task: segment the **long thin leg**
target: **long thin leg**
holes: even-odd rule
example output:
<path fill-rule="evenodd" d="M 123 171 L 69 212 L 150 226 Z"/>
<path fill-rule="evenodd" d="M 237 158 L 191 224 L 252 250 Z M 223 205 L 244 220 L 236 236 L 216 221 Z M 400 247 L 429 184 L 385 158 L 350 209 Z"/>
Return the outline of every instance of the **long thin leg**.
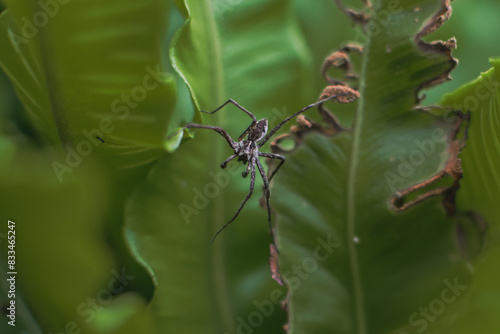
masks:
<path fill-rule="evenodd" d="M 259 152 L 259 156 L 262 156 L 267 158 L 278 159 L 280 160 L 280 162 L 278 166 L 276 168 L 271 174 L 269 178 L 269 182 L 271 182 L 272 179 L 277 172 L 284 163 L 285 161 L 285 157 L 281 155 L 272 153 Z"/>
<path fill-rule="evenodd" d="M 271 215 L 270 197 L 269 182 L 263 167 L 258 159 L 256 159 L 257 166 L 264 183 L 265 193 L 266 199 L 266 203 L 268 214 L 268 219 L 270 234 L 272 239 L 272 243 L 276 250 L 278 254 L 279 252 L 278 247 L 277 247 L 272 224 Z"/>
<path fill-rule="evenodd" d="M 349 93 L 345 93 L 345 94 L 332 95 L 322 100 L 309 105 L 300 110 L 294 114 L 288 117 L 281 122 L 268 133 L 264 139 L 259 142 L 258 146 L 259 148 L 263 146 L 273 135 L 276 132 L 285 124 L 292 119 L 302 113 L 311 108 L 321 104 L 331 99 L 341 96 L 345 96 L 350 95 Z"/>
<path fill-rule="evenodd" d="M 230 103 L 234 105 L 243 111 L 252 118 L 253 121 L 251 125 L 239 136 L 238 140 L 240 141 L 249 131 L 252 127 L 256 124 L 257 120 L 256 118 L 251 112 L 240 105 L 235 101 L 232 99 L 230 99 L 214 110 L 209 112 L 209 111 L 200 110 L 200 112 L 206 113 L 208 114 L 212 114 L 218 111 Z"/>
<path fill-rule="evenodd" d="M 254 120 L 246 130 L 238 137 L 238 141 L 241 141 L 249 132 L 255 125 L 257 122 Z"/>
<path fill-rule="evenodd" d="M 232 155 L 228 158 L 220 165 L 222 169 L 225 169 L 227 165 L 227 163 L 228 163 L 232 160 L 238 156 L 235 154 L 234 154 Z"/>
<path fill-rule="evenodd" d="M 218 230 L 210 242 L 211 243 L 213 242 L 218 235 L 220 233 L 231 223 L 234 221 L 241 211 L 246 203 L 248 201 L 252 194 L 254 189 L 255 181 L 255 163 L 252 158 L 249 162 L 250 165 L 251 163 L 251 175 L 250 186 L 250 190 L 243 202 L 241 204 L 234 216 L 220 229 Z"/>
<path fill-rule="evenodd" d="M 200 112 L 206 113 L 208 114 L 212 114 L 218 111 L 228 104 L 229 103 L 231 103 L 243 111 L 247 114 L 256 122 L 257 120 L 255 116 L 249 111 L 240 105 L 235 101 L 232 99 L 230 99 L 214 110 L 209 112 L 209 111 L 200 110 Z"/>
<path fill-rule="evenodd" d="M 226 131 L 222 128 L 209 125 L 203 125 L 197 124 L 191 123 L 193 124 L 188 124 L 183 128 L 197 128 L 213 130 L 215 131 L 225 138 L 229 145 L 234 149 L 236 148 L 237 144 Z"/>
<path fill-rule="evenodd" d="M 184 129 L 191 128 L 197 128 L 213 130 L 215 131 L 225 138 L 229 145 L 234 149 L 237 147 L 237 144 L 226 131 L 222 128 L 209 125 L 203 125 L 193 123 L 189 124 L 188 124 L 179 130 L 167 137 L 166 141 L 182 132 Z"/>
<path fill-rule="evenodd" d="M 242 177 L 245 178 L 247 177 L 251 169 L 252 164 L 251 166 L 250 162 L 249 160 L 247 167 L 247 169 L 242 173 Z"/>

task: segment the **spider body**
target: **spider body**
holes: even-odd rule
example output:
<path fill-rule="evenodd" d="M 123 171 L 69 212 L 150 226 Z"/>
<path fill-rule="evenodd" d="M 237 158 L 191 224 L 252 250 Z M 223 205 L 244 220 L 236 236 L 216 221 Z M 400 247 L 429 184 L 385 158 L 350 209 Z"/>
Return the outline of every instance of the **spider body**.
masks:
<path fill-rule="evenodd" d="M 268 120 L 266 119 L 262 119 L 257 122 L 253 127 L 249 128 L 248 139 L 249 140 L 255 142 L 257 142 L 264 138 L 264 137 L 267 133 L 268 127 Z"/>
<path fill-rule="evenodd" d="M 262 119 L 257 122 L 253 122 L 250 126 L 239 138 L 239 142 L 235 145 L 234 150 L 235 155 L 238 157 L 238 161 L 240 161 L 246 164 L 253 159 L 258 159 L 258 142 L 267 134 L 268 126 L 268 119 Z M 248 171 L 242 174 L 243 178 L 248 175 Z M 225 168 L 225 163 L 223 167 L 221 164 L 221 168 Z M 242 139 L 246 137 L 246 139 Z"/>

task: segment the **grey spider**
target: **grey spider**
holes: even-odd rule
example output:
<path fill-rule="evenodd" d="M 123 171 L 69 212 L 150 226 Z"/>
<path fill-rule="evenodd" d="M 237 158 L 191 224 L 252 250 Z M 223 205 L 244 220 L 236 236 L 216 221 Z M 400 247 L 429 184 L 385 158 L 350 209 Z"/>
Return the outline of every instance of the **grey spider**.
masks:
<path fill-rule="evenodd" d="M 213 114 L 221 109 L 230 103 L 236 106 L 252 118 L 252 122 L 246 130 L 240 135 L 236 141 L 221 127 L 191 123 L 187 125 L 167 138 L 168 140 L 186 129 L 193 128 L 207 129 L 215 131 L 223 136 L 235 153 L 231 155 L 219 166 L 224 169 L 230 161 L 236 158 L 248 166 L 242 174 L 243 177 L 247 177 L 250 173 L 250 190 L 232 218 L 216 232 L 210 243 L 212 243 L 218 235 L 236 219 L 245 205 L 252 195 L 254 190 L 256 174 L 257 168 L 264 183 L 265 196 L 267 207 L 269 228 L 273 246 L 278 251 L 274 235 L 271 218 L 270 193 L 269 184 L 277 172 L 285 162 L 285 157 L 274 153 L 260 152 L 260 148 L 285 124 L 292 119 L 310 108 L 317 106 L 333 98 L 351 95 L 354 93 L 348 92 L 344 92 L 340 94 L 334 90 L 326 95 L 324 99 L 325 91 L 322 95 L 323 99 L 307 106 L 295 113 L 289 116 L 268 132 L 268 121 L 266 118 L 259 120 L 249 111 L 232 99 L 230 99 L 216 109 L 210 112 L 201 110 L 202 113 Z M 281 160 L 273 172 L 268 177 L 259 159 L 259 157 Z"/>

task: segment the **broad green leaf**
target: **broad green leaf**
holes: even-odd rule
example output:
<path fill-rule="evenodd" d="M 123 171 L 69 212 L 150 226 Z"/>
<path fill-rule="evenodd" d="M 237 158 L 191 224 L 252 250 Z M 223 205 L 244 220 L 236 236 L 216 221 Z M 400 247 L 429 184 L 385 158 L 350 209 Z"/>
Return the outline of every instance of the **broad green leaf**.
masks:
<path fill-rule="evenodd" d="M 70 331 L 66 326 L 73 321 L 86 333 L 149 332 L 148 315 L 142 313 L 145 306 L 144 296 L 127 291 L 146 290 L 149 283 L 124 249 L 120 249 L 124 201 L 148 168 L 146 164 L 157 159 L 162 151 L 168 122 L 176 106 L 176 87 L 173 76 L 162 70 L 168 67 L 165 46 L 168 33 L 170 1 L 160 0 L 135 2 L 109 1 L 105 2 L 75 0 L 70 2 L 5 1 L 8 8 L 0 16 L 0 48 L 0 65 L 14 85 L 30 125 L 37 133 L 26 137 L 12 130 L 19 126 L 18 114 L 9 110 L 5 111 L 7 125 L 2 121 L 2 130 L 11 136 L 7 141 L 13 144 L 2 147 L 2 194 L 8 199 L 2 202 L 2 214 L 25 221 L 19 231 L 31 242 L 18 257 L 29 269 L 19 282 L 19 292 L 43 330 L 58 332 Z M 120 273 L 122 268 L 134 278 L 123 290 L 112 292 L 121 295 L 99 304 L 93 310 L 87 299 L 110 291 L 109 284 L 114 277 L 113 270 Z M 20 141 L 37 143 L 37 150 L 24 144 L 17 147 Z M 48 273 L 40 279 L 40 273 Z"/>
<path fill-rule="evenodd" d="M 0 115 L 2 119 L 6 119 L 10 116 L 9 112 L 14 109 L 14 95 L 7 79 L 3 72 L 0 71 Z M 6 124 L 6 121 L 1 122 Z"/>
<path fill-rule="evenodd" d="M 472 259 L 471 265 L 474 269 L 474 279 L 470 287 L 468 297 L 468 312 L 466 317 L 462 317 L 453 331 L 457 333 L 469 333 L 473 331 L 484 333 L 494 333 L 498 330 L 497 315 L 500 309 L 500 289 L 498 283 L 500 279 L 500 271 L 497 264 L 500 253 L 499 241 L 500 237 L 500 216 L 497 204 L 500 197 L 500 176 L 499 172 L 500 158 L 500 106 L 499 102 L 500 92 L 500 60 L 490 60 L 493 68 L 483 74 L 477 79 L 446 96 L 440 103 L 444 106 L 449 106 L 456 110 L 462 110 L 470 113 L 470 124 L 467 145 L 463 150 L 461 157 L 464 176 L 457 198 L 459 209 L 463 212 L 475 212 L 481 215 L 485 222 L 486 226 L 478 225 L 473 221 L 464 221 L 462 228 L 466 231 L 466 251 Z"/>
<path fill-rule="evenodd" d="M 462 165 L 464 172 L 464 178 L 461 184 L 461 190 L 458 194 L 459 208 L 464 211 L 473 210 L 481 214 L 493 229 L 499 222 L 498 209 L 494 204 L 499 195 L 500 174 L 497 167 L 500 163 L 500 159 L 499 110 L 500 76 L 499 72 L 500 60 L 490 60 L 493 67 L 475 80 L 461 87 L 454 92 L 445 96 L 440 104 L 444 106 L 448 106 L 455 110 L 460 110 L 470 113 L 471 119 L 468 131 L 468 142 L 461 155 Z"/>
<path fill-rule="evenodd" d="M 176 91 L 174 79 L 163 71 L 162 44 L 167 30 L 169 1 L 148 0 L 139 2 L 109 1 L 105 2 L 76 0 L 63 3 L 55 2 L 6 1 L 8 9 L 2 13 L 0 45 L 2 49 L 0 64 L 13 83 L 31 121 L 42 136 L 51 144 L 61 144 L 77 152 L 76 162 L 71 163 L 73 153 L 70 149 L 65 161 L 58 161 L 67 168 L 59 173 L 62 179 L 80 160 L 93 152 L 104 152 L 113 166 L 132 167 L 152 161 L 159 155 L 167 128 L 167 122 L 175 107 Z M 105 146 L 99 138 L 105 141 Z"/>
<path fill-rule="evenodd" d="M 0 141 L 0 152 L 4 160 L 0 169 L 0 210 L 2 223 L 0 227 L 0 261 L 2 281 L 11 276 L 7 272 L 16 271 L 16 327 L 5 326 L 6 322 L 2 321 L 2 329 L 10 328 L 4 333 L 20 333 L 23 327 L 30 333 L 66 332 L 68 327 L 88 333 L 102 333 L 104 328 L 109 333 L 133 333 L 127 329 L 145 307 L 142 297 L 130 293 L 125 305 L 124 298 L 108 299 L 110 280 L 118 290 L 114 273 L 122 271 L 98 235 L 106 220 L 107 197 L 108 189 L 96 169 L 83 168 L 78 176 L 72 175 L 62 184 L 53 175 L 50 163 L 56 156 L 25 146 L 21 146 L 3 136 Z M 7 266 L 8 235 L 15 235 L 15 271 Z M 109 317 L 110 310 L 127 307 L 128 313 L 114 314 L 113 327 L 94 320 Z M 8 227 L 7 220 L 15 221 L 14 234 Z M 141 317 L 143 329 L 147 326 L 146 317 Z M 2 303 L 10 301 L 2 293 Z"/>
<path fill-rule="evenodd" d="M 186 24 L 178 31 L 174 41 L 175 47 L 171 48 L 171 59 L 174 67 L 184 79 L 190 88 L 196 106 L 199 110 L 200 105 L 205 105 L 224 100 L 221 89 L 224 85 L 222 62 L 222 52 L 216 24 L 211 7 L 211 2 L 205 1 L 200 1 L 196 6 L 189 6 L 187 1 L 184 6 L 180 5 L 181 10 L 187 18 Z M 196 64 L 199 68 L 190 65 Z M 203 92 L 201 95 L 194 92 Z M 206 71 L 200 73 L 199 69 Z M 179 61 L 179 59 L 184 59 L 184 61 Z M 210 37 L 205 39 L 202 37 Z"/>
<path fill-rule="evenodd" d="M 394 211 L 389 202 L 394 193 L 432 177 L 442 169 L 449 156 L 444 135 L 450 132 L 451 125 L 445 118 L 415 110 L 417 91 L 426 83 L 450 70 L 452 65 L 448 56 L 438 52 L 426 52 L 417 45 L 415 36 L 441 7 L 443 1 L 423 0 L 417 2 L 375 1 L 371 20 L 368 26 L 359 84 L 361 97 L 358 102 L 352 131 L 342 133 L 332 138 L 313 133 L 306 136 L 304 145 L 288 155 L 286 164 L 276 177 L 272 192 L 272 201 L 279 214 L 277 230 L 281 273 L 288 288 L 289 333 L 409 333 L 414 332 L 447 333 L 446 327 L 454 318 L 460 303 L 450 303 L 464 298 L 463 286 L 468 284 L 470 276 L 457 248 L 453 221 L 448 219 L 437 197 L 400 213 Z M 421 313 L 421 308 L 429 310 L 432 322 Z M 458 296 L 453 295 L 450 287 L 455 285 Z M 448 303 L 441 300 L 444 290 Z"/>
<path fill-rule="evenodd" d="M 231 172 L 221 170 L 219 166 L 232 152 L 225 141 L 216 133 L 200 130 L 193 131 L 194 139 L 185 142 L 174 154 L 164 156 L 153 169 L 148 179 L 136 192 L 128 205 L 126 234 L 132 252 L 152 275 L 156 288 L 149 309 L 154 319 L 157 332 L 194 333 L 234 333 L 245 331 L 279 332 L 286 320 L 279 306 L 286 293 L 271 278 L 268 263 L 270 239 L 265 211 L 259 207 L 262 185 L 259 180 L 256 184 L 254 194 L 235 222 L 210 245 L 209 241 L 217 230 L 231 218 L 248 192 L 250 180 L 240 178 L 243 170 L 236 161 L 227 168 Z M 181 11 L 190 16 L 172 47 L 172 56 L 177 67 L 189 85 L 199 109 L 212 110 L 231 97 L 260 117 L 268 117 L 273 124 L 315 99 L 319 92 L 306 96 L 308 81 L 303 78 L 310 73 L 310 57 L 293 18 L 288 1 L 217 2 L 187 1 Z M 213 115 L 203 115 L 204 123 L 225 127 L 235 139 L 250 123 L 250 118 L 232 105 Z"/>

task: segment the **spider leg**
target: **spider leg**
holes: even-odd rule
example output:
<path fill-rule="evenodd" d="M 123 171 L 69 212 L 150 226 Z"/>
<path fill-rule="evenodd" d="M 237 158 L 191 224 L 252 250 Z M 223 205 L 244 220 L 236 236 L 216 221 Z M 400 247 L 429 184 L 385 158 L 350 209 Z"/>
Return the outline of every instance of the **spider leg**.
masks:
<path fill-rule="evenodd" d="M 209 111 L 200 110 L 200 112 L 206 113 L 209 114 L 213 114 L 221 109 L 230 103 L 234 105 L 243 111 L 252 118 L 255 123 L 257 120 L 255 116 L 249 111 L 240 105 L 235 101 L 232 99 L 230 99 L 214 110 L 209 112 Z"/>
<path fill-rule="evenodd" d="M 210 242 L 211 243 L 213 242 L 218 235 L 220 233 L 231 223 L 234 221 L 241 211 L 246 203 L 248 201 L 252 194 L 254 189 L 255 179 L 255 163 L 253 159 L 248 162 L 251 166 L 251 171 L 250 190 L 249 192 L 235 214 L 223 227 L 218 230 Z"/>
<path fill-rule="evenodd" d="M 259 156 L 262 156 L 267 158 L 278 159 L 280 160 L 280 162 L 276 169 L 272 172 L 269 178 L 269 181 L 270 183 L 274 176 L 280 168 L 285 162 L 285 157 L 281 155 L 272 153 L 269 153 L 259 152 Z"/>
<path fill-rule="evenodd" d="M 346 93 L 344 94 L 337 94 L 339 95 L 334 94 L 326 98 L 309 105 L 303 108 L 294 114 L 293 114 L 286 118 L 275 127 L 259 142 L 258 146 L 259 148 L 263 146 L 281 127 L 289 121 L 307 110 L 323 103 L 331 99 L 341 96 L 346 96 L 350 94 Z"/>
<path fill-rule="evenodd" d="M 233 99 L 229 99 L 224 103 L 220 106 L 215 109 L 216 110 L 211 111 L 199 110 L 201 112 L 209 114 L 213 114 L 221 109 L 230 103 L 234 105 L 243 111 L 252 118 L 253 122 L 243 133 L 238 140 L 241 140 L 256 123 L 257 121 L 256 117 L 249 111 L 240 105 L 235 101 Z M 224 129 L 217 127 L 206 125 L 201 125 L 192 123 L 187 125 L 180 130 L 171 135 L 166 138 L 167 140 L 173 137 L 178 134 L 186 128 L 200 128 L 211 129 L 219 133 L 224 136 L 230 145 L 234 148 L 234 141 L 227 133 Z"/>
<path fill-rule="evenodd" d="M 251 117 L 253 121 L 252 122 L 250 126 L 238 137 L 238 141 L 240 141 L 247 135 L 251 128 L 253 128 L 257 122 L 257 120 L 255 116 L 249 111 L 240 105 L 235 101 L 231 99 L 229 99 L 229 100 L 215 110 L 211 112 L 208 112 L 200 110 L 202 112 L 212 114 L 219 110 L 229 103 L 231 103 L 243 111 Z"/>
<path fill-rule="evenodd" d="M 266 199 L 266 203 L 268 214 L 268 220 L 270 233 L 272 241 L 272 243 L 274 246 L 279 255 L 279 251 L 276 242 L 273 228 L 271 218 L 270 194 L 270 192 L 268 179 L 266 175 L 263 167 L 257 157 L 256 161 L 259 171 L 264 183 L 265 193 Z"/>
<path fill-rule="evenodd" d="M 188 124 L 183 128 L 197 128 L 213 130 L 215 131 L 225 138 L 229 145 L 234 149 L 237 145 L 237 144 L 226 131 L 222 128 L 209 125 L 203 125 L 197 124 L 191 123 L 193 124 Z"/>
<path fill-rule="evenodd" d="M 229 145 L 234 149 L 237 147 L 237 144 L 226 131 L 222 128 L 209 125 L 203 125 L 192 123 L 188 124 L 179 130 L 167 137 L 166 140 L 168 140 L 173 137 L 177 135 L 185 129 L 192 128 L 197 128 L 213 130 L 215 131 L 225 138 Z"/>
<path fill-rule="evenodd" d="M 239 136 L 238 140 L 240 141 L 250 130 L 257 122 L 257 120 L 255 116 L 249 111 L 240 105 L 235 101 L 232 99 L 230 99 L 216 109 L 210 112 L 202 110 L 199 111 L 204 113 L 211 114 L 212 114 L 223 108 L 225 106 L 230 103 L 234 105 L 243 111 L 252 118 L 253 121 L 251 125 Z"/>
<path fill-rule="evenodd" d="M 227 163 L 228 163 L 232 160 L 237 157 L 237 154 L 234 154 L 232 155 L 228 158 L 220 165 L 222 169 L 225 169 L 227 165 Z"/>
<path fill-rule="evenodd" d="M 246 172 L 245 170 L 242 174 L 242 177 L 246 178 L 248 175 L 250 171 L 251 167 L 250 161 L 249 160 L 247 167 Z"/>
<path fill-rule="evenodd" d="M 238 138 L 239 141 L 241 141 L 249 132 L 255 125 L 257 122 L 254 120 L 251 124 Z"/>

